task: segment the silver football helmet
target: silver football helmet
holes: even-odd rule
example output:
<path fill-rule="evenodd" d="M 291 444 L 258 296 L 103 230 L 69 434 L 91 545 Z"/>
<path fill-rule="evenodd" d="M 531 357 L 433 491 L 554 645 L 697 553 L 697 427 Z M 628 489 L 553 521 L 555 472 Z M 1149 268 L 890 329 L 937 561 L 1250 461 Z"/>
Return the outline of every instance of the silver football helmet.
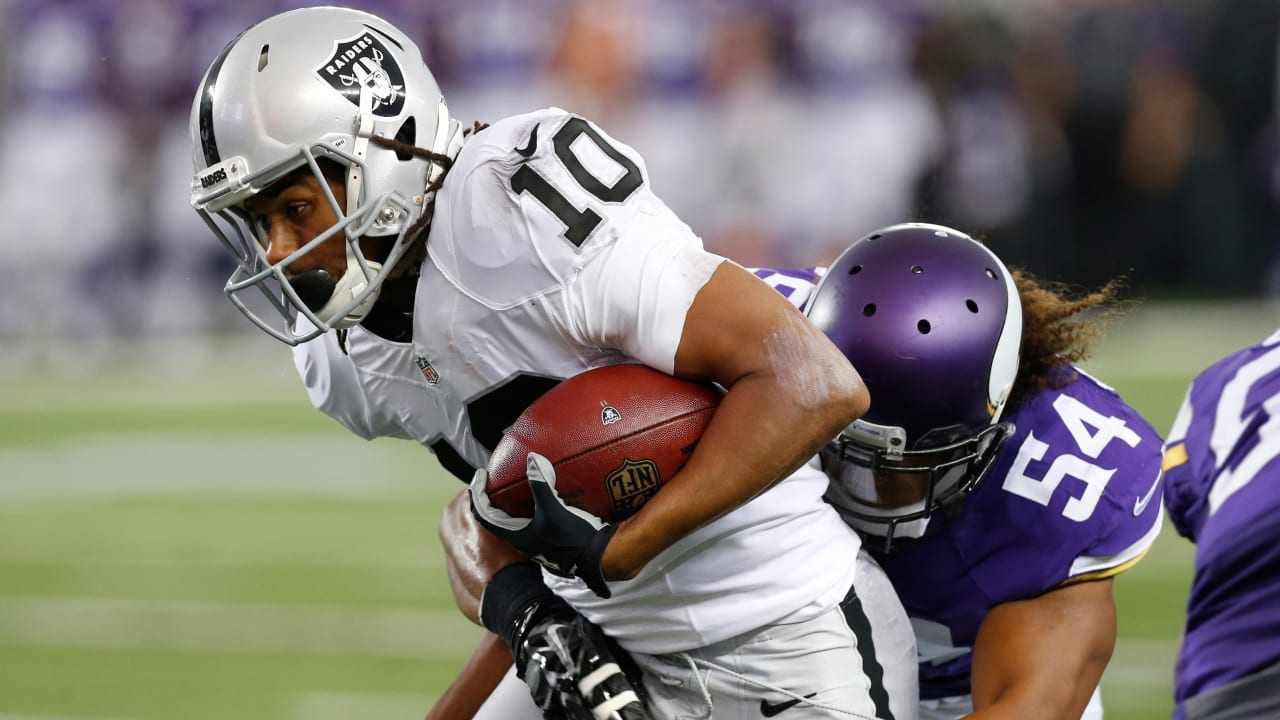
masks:
<path fill-rule="evenodd" d="M 458 154 L 463 137 L 414 41 L 394 26 L 371 14 L 345 8 L 315 7 L 278 14 L 245 30 L 222 51 L 205 74 L 191 108 L 190 131 L 195 172 L 191 188 L 191 203 L 239 264 L 223 288 L 231 301 L 258 327 L 292 346 L 334 329 L 347 328 L 363 321 L 376 299 L 380 286 L 414 238 L 405 237 L 431 199 L 424 190 L 445 170 L 440 163 L 370 144 L 372 135 L 398 139 L 452 159 Z M 252 224 L 242 205 L 249 198 L 299 168 L 308 168 L 319 180 L 339 222 L 273 266 L 267 260 L 266 238 Z M 299 294 L 284 272 L 289 265 L 340 232 L 346 241 L 346 272 L 336 281 L 327 277 L 318 294 L 313 282 Z M 339 207 L 317 163 L 324 158 L 345 167 L 346 207 Z M 392 239 L 388 256 L 380 263 L 365 257 L 358 239 L 366 236 Z M 258 290 L 266 300 L 247 303 L 244 293 Z"/>

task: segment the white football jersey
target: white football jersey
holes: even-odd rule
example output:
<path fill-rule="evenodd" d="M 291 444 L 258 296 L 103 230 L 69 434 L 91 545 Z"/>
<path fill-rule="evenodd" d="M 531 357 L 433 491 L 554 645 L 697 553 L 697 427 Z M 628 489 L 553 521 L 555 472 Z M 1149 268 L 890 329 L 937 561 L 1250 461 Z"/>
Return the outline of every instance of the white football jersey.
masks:
<path fill-rule="evenodd" d="M 467 140 L 439 193 L 415 303 L 413 344 L 391 343 L 358 327 L 351 329 L 343 355 L 332 332 L 295 348 L 295 361 L 314 405 L 363 438 L 394 437 L 414 440 L 432 449 L 447 468 L 464 481 L 485 463 L 504 431 L 525 407 L 558 381 L 591 368 L 635 359 L 670 374 L 688 309 L 698 291 L 724 259 L 703 251 L 700 239 L 653 194 L 640 156 L 584 119 L 553 108 L 503 119 Z M 808 620 L 835 606 L 851 585 L 859 541 L 822 498 L 828 479 L 810 465 L 747 504 L 674 543 L 631 581 L 610 583 L 613 598 L 599 599 L 581 581 L 547 575 L 549 586 L 631 650 L 650 653 L 675 652 L 709 644 L 774 623 Z"/>

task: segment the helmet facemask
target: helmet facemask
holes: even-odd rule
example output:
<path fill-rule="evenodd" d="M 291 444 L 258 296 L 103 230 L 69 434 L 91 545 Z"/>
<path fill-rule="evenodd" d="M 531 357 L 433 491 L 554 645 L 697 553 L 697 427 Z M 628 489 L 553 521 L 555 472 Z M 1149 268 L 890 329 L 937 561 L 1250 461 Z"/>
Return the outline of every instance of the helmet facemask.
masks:
<path fill-rule="evenodd" d="M 823 468 L 833 479 L 826 498 L 841 509 L 841 513 L 854 528 L 864 533 L 884 538 L 883 552 L 889 552 L 895 541 L 918 539 L 929 529 L 931 517 L 938 513 L 955 515 L 963 501 L 986 475 L 1014 428 L 1008 423 L 990 425 L 975 432 L 964 428 L 947 428 L 932 432 L 916 444 L 922 449 L 902 450 L 904 434 L 900 428 L 887 428 L 856 420 L 822 451 Z"/>
<path fill-rule="evenodd" d="M 908 223 L 877 230 L 854 243 L 832 263 L 806 304 L 805 313 L 845 355 L 862 376 L 871 396 L 871 407 L 825 448 L 821 455 L 831 483 L 827 496 L 855 530 L 883 538 L 886 550 L 897 540 L 922 537 L 936 513 L 954 514 L 992 466 L 1013 427 L 1000 421 L 1017 374 L 1023 324 L 1020 298 L 1010 272 L 992 252 L 973 239 L 951 228 L 923 223 Z"/>
<path fill-rule="evenodd" d="M 366 256 L 359 240 L 384 234 L 388 220 L 417 216 L 419 210 L 394 191 L 370 200 L 364 187 L 355 188 L 358 195 L 348 198 L 347 209 L 340 206 L 318 161 L 328 159 L 347 166 L 346 176 L 366 173 L 364 161 L 329 144 L 319 143 L 302 149 L 297 161 L 244 177 L 239 195 L 246 199 L 291 176 L 298 168 L 306 168 L 318 181 L 337 222 L 273 266 L 267 260 L 268 242 L 240 201 L 217 210 L 219 197 L 210 198 L 198 211 L 220 242 L 236 258 L 237 266 L 223 288 L 230 301 L 258 327 L 274 337 L 291 345 L 304 342 L 333 329 L 350 328 L 363 320 L 376 301 L 381 284 L 405 252 L 412 238 L 405 237 L 412 223 L 403 222 L 381 263 Z M 340 278 L 330 278 L 322 271 L 310 271 L 290 279 L 286 270 L 300 259 L 336 236 L 344 238 L 347 269 Z M 298 316 L 305 317 L 310 328 L 298 324 Z"/>
<path fill-rule="evenodd" d="M 425 229 L 424 215 L 445 169 L 461 148 L 463 136 L 412 40 L 397 28 L 370 14 L 345 8 L 313 7 L 282 13 L 251 27 L 230 43 L 208 70 L 192 107 L 191 132 L 195 173 L 190 202 L 238 264 L 223 289 L 234 305 L 258 327 L 291 346 L 362 322 L 373 308 L 384 280 L 404 273 L 395 268 Z M 264 234 L 254 227 L 244 203 L 297 171 L 315 175 L 336 221 L 272 267 Z M 338 268 L 289 273 L 300 259 L 324 245 L 330 253 L 335 242 L 344 242 L 345 266 L 337 278 Z M 328 160 L 343 168 L 346 203 L 340 204 L 320 165 Z"/>

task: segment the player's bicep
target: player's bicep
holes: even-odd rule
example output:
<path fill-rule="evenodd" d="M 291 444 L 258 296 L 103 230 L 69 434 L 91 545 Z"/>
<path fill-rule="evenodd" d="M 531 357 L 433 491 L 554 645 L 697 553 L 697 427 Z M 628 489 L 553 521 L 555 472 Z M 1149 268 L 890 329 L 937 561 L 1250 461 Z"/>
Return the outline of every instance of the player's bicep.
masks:
<path fill-rule="evenodd" d="M 732 263 L 724 263 L 699 291 L 686 316 L 675 360 L 676 374 L 688 378 L 713 380 L 727 386 L 748 375 L 761 374 L 783 380 L 795 393 L 841 378 L 847 363 L 821 333 L 785 298 L 748 271 Z"/>
<path fill-rule="evenodd" d="M 1116 614 L 1110 578 L 1060 587 L 1034 599 L 1001 604 L 989 612 L 978 633 L 973 652 L 972 687 L 975 718 L 1022 717 L 1053 718 L 1080 718 L 1115 647 Z"/>
<path fill-rule="evenodd" d="M 603 250 L 584 266 L 577 279 L 569 285 L 566 300 L 569 332 L 575 340 L 587 346 L 611 348 L 666 373 L 673 373 L 677 350 L 690 308 L 702 289 L 720 266 L 729 264 L 722 257 L 702 251 L 694 238 L 664 237 L 655 234 L 622 240 Z M 654 233 L 661 233 L 664 223 L 658 223 Z"/>

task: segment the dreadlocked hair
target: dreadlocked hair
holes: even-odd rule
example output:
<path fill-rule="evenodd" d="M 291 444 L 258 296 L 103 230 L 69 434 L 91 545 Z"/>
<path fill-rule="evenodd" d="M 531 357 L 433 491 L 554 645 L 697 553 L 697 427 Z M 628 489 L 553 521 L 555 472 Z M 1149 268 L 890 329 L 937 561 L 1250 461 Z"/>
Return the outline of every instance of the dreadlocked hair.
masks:
<path fill-rule="evenodd" d="M 403 158 L 416 157 L 441 166 L 443 170 L 425 189 L 424 194 L 431 197 L 418 219 L 405 233 L 409 244 L 401 258 L 387 276 L 388 281 L 416 276 L 427 255 L 426 238 L 426 230 L 433 219 L 436 193 L 440 190 L 453 164 L 453 159 L 445 155 L 395 139 L 377 135 L 369 137 L 370 142 L 382 148 L 394 151 Z M 463 129 L 464 137 L 485 129 L 489 125 L 476 122 L 472 128 Z"/>
<path fill-rule="evenodd" d="M 1026 270 L 1010 269 L 1021 300 L 1024 322 L 1019 370 L 1010 393 L 1008 408 L 1013 409 L 1040 390 L 1061 388 L 1075 379 L 1076 374 L 1069 366 L 1087 359 L 1111 322 L 1118 318 L 1127 305 L 1119 297 L 1126 283 L 1123 277 L 1114 278 L 1098 289 L 1084 294 L 1077 293 L 1067 284 L 1040 280 Z"/>

